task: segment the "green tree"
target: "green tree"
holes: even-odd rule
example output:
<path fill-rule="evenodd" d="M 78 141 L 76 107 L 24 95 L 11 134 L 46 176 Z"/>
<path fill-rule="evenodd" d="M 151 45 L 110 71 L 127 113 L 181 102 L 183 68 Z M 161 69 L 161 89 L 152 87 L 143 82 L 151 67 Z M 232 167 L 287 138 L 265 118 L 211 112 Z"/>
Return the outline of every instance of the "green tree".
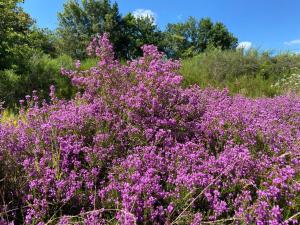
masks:
<path fill-rule="evenodd" d="M 37 26 L 33 26 L 29 35 L 30 35 L 31 43 L 31 47 L 34 49 L 39 50 L 44 53 L 47 54 L 48 54 L 52 57 L 57 57 L 58 55 L 58 48 L 57 44 L 58 40 L 58 36 L 57 36 L 56 32 L 50 30 L 46 28 L 38 28 Z"/>
<path fill-rule="evenodd" d="M 9 69 L 13 69 L 21 73 L 27 63 L 27 59 L 33 54 L 33 52 L 41 50 L 43 52 L 49 54 L 55 54 L 54 42 L 53 35 L 49 30 L 45 29 L 40 29 L 35 26 L 35 21 L 24 11 L 20 5 L 24 1 L 18 0 L 0 0 L 0 70 Z"/>
<path fill-rule="evenodd" d="M 125 36 L 123 40 L 126 44 L 124 54 L 125 58 L 129 59 L 138 57 L 142 54 L 141 47 L 146 44 L 153 44 L 157 46 L 163 51 L 163 34 L 158 28 L 154 21 L 154 18 L 150 17 L 135 17 L 130 13 L 123 18 L 124 32 Z"/>
<path fill-rule="evenodd" d="M 23 1 L 19 0 L 0 0 L 0 102 L 4 101 L 6 106 L 14 106 L 20 98 L 23 98 L 26 94 L 30 94 L 33 89 L 48 92 L 51 79 L 49 73 L 45 76 L 40 76 L 40 74 L 34 77 L 32 71 L 35 66 L 33 63 L 33 58 L 40 60 L 43 55 L 48 54 L 53 56 L 56 54 L 54 34 L 48 30 L 35 27 L 35 21 L 21 8 Z M 43 86 L 39 84 L 43 82 Z M 42 78 L 44 81 L 40 82 Z"/>
<path fill-rule="evenodd" d="M 24 2 L 20 0 L 0 0 L 0 64 L 0 70 L 15 68 L 15 69 L 19 69 L 24 63 L 24 59 L 26 59 L 31 50 L 30 44 L 31 44 L 30 34 L 31 30 L 30 29 L 34 22 L 27 13 L 26 14 L 18 4 Z"/>
<path fill-rule="evenodd" d="M 234 49 L 237 45 L 237 38 L 232 35 L 228 30 L 223 23 L 218 22 L 214 24 L 209 18 L 204 18 L 200 20 L 195 19 L 194 17 L 190 17 L 186 22 L 182 23 L 172 24 L 168 24 L 165 34 L 165 50 L 168 55 L 175 58 L 182 57 L 189 57 L 200 53 L 204 51 L 208 48 L 217 48 L 223 50 L 230 49 Z"/>
<path fill-rule="evenodd" d="M 122 17 L 120 16 L 117 3 L 111 5 L 109 0 L 70 0 L 64 4 L 64 10 L 58 14 L 59 23 L 58 32 L 60 39 L 60 49 L 65 53 L 72 56 L 74 58 L 79 58 L 81 59 L 86 57 L 86 48 L 92 37 L 97 34 L 101 34 L 104 32 L 110 33 L 110 38 L 118 55 L 122 55 L 123 46 L 122 39 L 123 35 L 122 24 Z"/>

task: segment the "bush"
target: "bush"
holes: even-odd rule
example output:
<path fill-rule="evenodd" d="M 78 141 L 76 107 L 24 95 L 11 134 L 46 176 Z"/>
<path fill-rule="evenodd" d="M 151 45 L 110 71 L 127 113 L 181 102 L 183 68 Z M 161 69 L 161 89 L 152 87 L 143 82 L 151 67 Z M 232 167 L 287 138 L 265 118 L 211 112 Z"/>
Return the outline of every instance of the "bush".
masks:
<path fill-rule="evenodd" d="M 0 191 L 3 195 L 0 215 L 3 223 L 10 222 L 32 224 L 73 224 L 77 223 L 92 224 L 118 223 L 123 224 L 196 224 L 205 223 L 278 224 L 298 223 L 300 190 L 299 182 L 300 100 L 298 96 L 283 96 L 272 99 L 264 98 L 253 100 L 240 96 L 230 97 L 227 91 L 202 90 L 197 86 L 186 88 L 181 87 L 182 76 L 178 75 L 179 61 L 165 60 L 155 46 L 143 46 L 143 57 L 124 64 L 114 60 L 112 48 L 105 34 L 99 41 L 91 43 L 88 53 L 96 54 L 99 59 L 98 65 L 87 70 L 81 70 L 79 60 L 74 71 L 62 68 L 62 73 L 71 78 L 73 84 L 83 91 L 70 101 L 58 100 L 55 95 L 55 88 L 51 87 L 51 104 L 44 103 L 40 107 L 35 91 L 32 96 L 27 96 L 20 113 L 26 120 L 20 119 L 15 127 L 8 123 L 0 125 Z"/>
<path fill-rule="evenodd" d="M 20 86 L 20 76 L 17 74 L 12 70 L 3 70 L 5 71 L 0 71 L 0 100 L 2 103 L 3 101 L 5 105 L 9 105 L 11 106 L 15 104 L 16 102 L 16 96 L 19 96 L 21 87 Z"/>
<path fill-rule="evenodd" d="M 44 98 L 48 100 L 48 92 L 50 85 L 55 85 L 58 91 L 57 93 L 58 97 L 63 98 L 70 99 L 75 92 L 74 88 L 71 86 L 70 81 L 67 77 L 61 77 L 60 72 L 61 67 L 71 68 L 75 66 L 73 66 L 73 60 L 69 56 L 63 55 L 57 58 L 53 59 L 48 55 L 44 54 L 40 52 L 35 52 L 27 61 L 25 68 L 22 72 L 12 70 L 8 70 L 0 71 L 0 100 L 4 101 L 6 107 L 17 108 L 19 100 L 29 93 L 30 93 L 34 90 L 38 90 L 38 94 L 40 98 Z"/>
<path fill-rule="evenodd" d="M 278 80 L 273 86 L 279 88 L 285 92 L 288 93 L 293 93 L 300 94 L 300 70 L 298 69 L 296 69 L 295 72 L 290 75 L 287 75 Z"/>
<path fill-rule="evenodd" d="M 185 86 L 192 84 L 197 84 L 203 87 L 210 86 L 220 88 L 228 87 L 231 93 L 237 93 L 252 97 L 256 97 L 267 96 L 271 97 L 276 95 L 283 94 L 283 90 L 273 85 L 284 76 L 290 76 L 295 68 L 300 67 L 300 60 L 299 56 L 290 54 L 282 54 L 275 56 L 271 56 L 268 52 L 259 53 L 256 49 L 252 49 L 246 52 L 241 50 L 228 51 L 212 50 L 201 54 L 190 59 L 184 60 L 181 72 L 184 77 L 184 82 Z"/>
<path fill-rule="evenodd" d="M 24 74 L 25 78 L 22 80 L 25 84 L 24 90 L 25 94 L 30 93 L 34 90 L 38 90 L 39 97 L 48 99 L 48 90 L 51 85 L 56 85 L 58 92 L 58 97 L 70 99 L 74 91 L 70 83 L 69 79 L 60 75 L 60 71 L 61 67 L 70 68 L 74 67 L 73 65 L 73 61 L 70 57 L 66 55 L 62 55 L 57 58 L 52 59 L 49 55 L 44 54 L 40 53 L 35 55 L 29 60 L 28 65 L 29 66 L 27 74 Z"/>

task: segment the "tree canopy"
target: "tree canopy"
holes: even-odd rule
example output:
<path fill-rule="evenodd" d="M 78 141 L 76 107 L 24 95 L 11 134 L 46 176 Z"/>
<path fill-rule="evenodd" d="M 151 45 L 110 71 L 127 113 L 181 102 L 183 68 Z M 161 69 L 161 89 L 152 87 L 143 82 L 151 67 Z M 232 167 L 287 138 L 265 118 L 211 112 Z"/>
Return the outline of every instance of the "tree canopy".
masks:
<path fill-rule="evenodd" d="M 70 55 L 75 58 L 83 58 L 86 56 L 85 49 L 92 37 L 105 32 L 110 34 L 110 40 L 113 44 L 118 57 L 127 59 L 139 56 L 141 53 L 140 47 L 145 44 L 155 44 L 159 46 L 162 41 L 162 33 L 154 23 L 153 18 L 147 17 L 142 17 L 136 18 L 130 13 L 122 17 L 119 11 L 117 3 L 111 4 L 109 0 L 71 0 L 64 4 L 64 10 L 58 14 L 59 24 L 58 33 L 61 39 L 60 45 L 63 52 Z"/>
<path fill-rule="evenodd" d="M 122 43 L 121 43 L 123 35 L 122 28 L 122 19 L 119 13 L 118 6 L 115 2 L 112 6 L 109 0 L 84 0 L 80 1 L 74 0 L 69 0 L 64 5 L 64 10 L 58 14 L 59 23 L 58 32 L 61 42 L 60 46 L 64 53 L 68 54 L 75 58 L 85 58 L 86 47 L 93 36 L 107 32 L 111 34 L 110 38 L 118 55 L 122 52 Z"/>
<path fill-rule="evenodd" d="M 224 24 L 220 22 L 213 23 L 210 18 L 204 18 L 200 20 L 195 19 L 194 17 L 190 17 L 185 23 L 168 24 L 165 33 L 165 50 L 168 55 L 175 58 L 182 57 L 192 56 L 204 51 L 209 48 L 218 48 L 222 50 L 230 49 L 234 49 L 237 45 L 238 39 L 231 33 L 228 30 Z"/>
<path fill-rule="evenodd" d="M 161 49 L 163 48 L 163 32 L 160 31 L 157 26 L 154 22 L 154 18 L 150 17 L 135 17 L 130 13 L 123 18 L 125 31 L 125 36 L 124 40 L 126 43 L 125 50 L 126 48 L 125 54 L 125 58 L 131 59 L 141 55 L 142 53 L 141 47 L 146 44 L 153 44 L 157 46 Z"/>
<path fill-rule="evenodd" d="M 34 22 L 28 14 L 24 12 L 22 8 L 16 4 L 23 2 L 19 0 L 0 0 L 0 7 L 1 11 L 0 16 L 0 70 L 7 69 L 14 65 L 16 66 L 22 62 L 25 55 L 29 52 L 30 46 L 31 33 L 30 29 Z"/>
<path fill-rule="evenodd" d="M 48 89 L 50 78 L 48 73 L 45 77 L 40 74 L 36 74 L 33 78 L 33 58 L 40 60 L 39 56 L 42 54 L 48 54 L 52 56 L 55 56 L 54 38 L 51 37 L 55 35 L 52 32 L 46 29 L 41 29 L 36 26 L 34 21 L 29 14 L 24 11 L 20 3 L 24 2 L 20 0 L 0 0 L 0 102 L 4 101 L 6 106 L 15 104 L 17 100 L 29 93 L 34 89 Z"/>

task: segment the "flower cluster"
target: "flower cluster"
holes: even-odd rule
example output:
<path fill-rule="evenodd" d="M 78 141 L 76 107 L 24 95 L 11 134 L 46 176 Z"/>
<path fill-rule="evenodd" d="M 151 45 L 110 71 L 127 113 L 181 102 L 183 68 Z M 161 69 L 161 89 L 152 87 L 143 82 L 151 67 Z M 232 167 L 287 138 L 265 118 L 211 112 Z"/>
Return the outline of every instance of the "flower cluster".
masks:
<path fill-rule="evenodd" d="M 24 100 L 18 124 L 0 124 L 0 223 L 12 222 L 30 224 L 140 224 L 273 224 L 299 224 L 300 174 L 300 98 L 296 96 L 282 96 L 271 99 L 263 98 L 254 100 L 239 96 L 229 96 L 228 91 L 202 90 L 197 86 L 182 88 L 181 83 L 182 77 L 177 73 L 181 62 L 165 59 L 154 45 L 143 46 L 143 57 L 123 64 L 115 60 L 108 36 L 104 34 L 89 45 L 88 53 L 99 57 L 98 65 L 88 70 L 80 70 L 80 61 L 76 61 L 75 71 L 62 69 L 62 74 L 69 77 L 79 91 L 75 98 L 69 101 L 60 100 L 55 97 L 55 88 L 51 87 L 51 103 L 39 103 L 35 93 Z"/>

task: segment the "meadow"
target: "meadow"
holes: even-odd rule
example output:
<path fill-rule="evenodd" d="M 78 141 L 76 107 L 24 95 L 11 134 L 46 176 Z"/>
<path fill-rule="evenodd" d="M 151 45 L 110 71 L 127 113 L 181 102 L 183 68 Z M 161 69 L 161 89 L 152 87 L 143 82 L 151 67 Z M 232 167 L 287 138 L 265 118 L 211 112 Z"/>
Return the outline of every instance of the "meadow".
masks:
<path fill-rule="evenodd" d="M 278 74 L 295 74 L 283 67 L 279 57 L 277 63 L 255 61 L 260 55 L 244 55 L 240 52 L 209 52 L 181 62 L 177 60 L 168 59 L 153 45 L 143 45 L 143 56 L 126 62 L 116 61 L 109 38 L 105 34 L 98 39 L 94 39 L 87 48 L 87 53 L 94 58 L 87 62 L 76 61 L 74 68 L 66 66 L 60 70 L 62 75 L 69 78 L 74 87 L 69 99 L 59 99 L 55 87 L 51 86 L 48 102 L 39 98 L 37 90 L 20 101 L 20 110 L 13 116 L 5 110 L 0 127 L 0 196 L 0 223 L 5 224 L 147 224 L 273 224 L 300 224 L 300 97 L 293 88 L 297 87 L 289 80 L 297 78 L 296 74 L 287 77 L 288 82 L 282 81 Z M 240 63 L 237 58 L 249 61 Z M 231 59 L 235 64 L 226 62 Z M 236 75 L 231 68 L 236 68 Z M 252 66 L 259 65 L 259 69 Z"/>

